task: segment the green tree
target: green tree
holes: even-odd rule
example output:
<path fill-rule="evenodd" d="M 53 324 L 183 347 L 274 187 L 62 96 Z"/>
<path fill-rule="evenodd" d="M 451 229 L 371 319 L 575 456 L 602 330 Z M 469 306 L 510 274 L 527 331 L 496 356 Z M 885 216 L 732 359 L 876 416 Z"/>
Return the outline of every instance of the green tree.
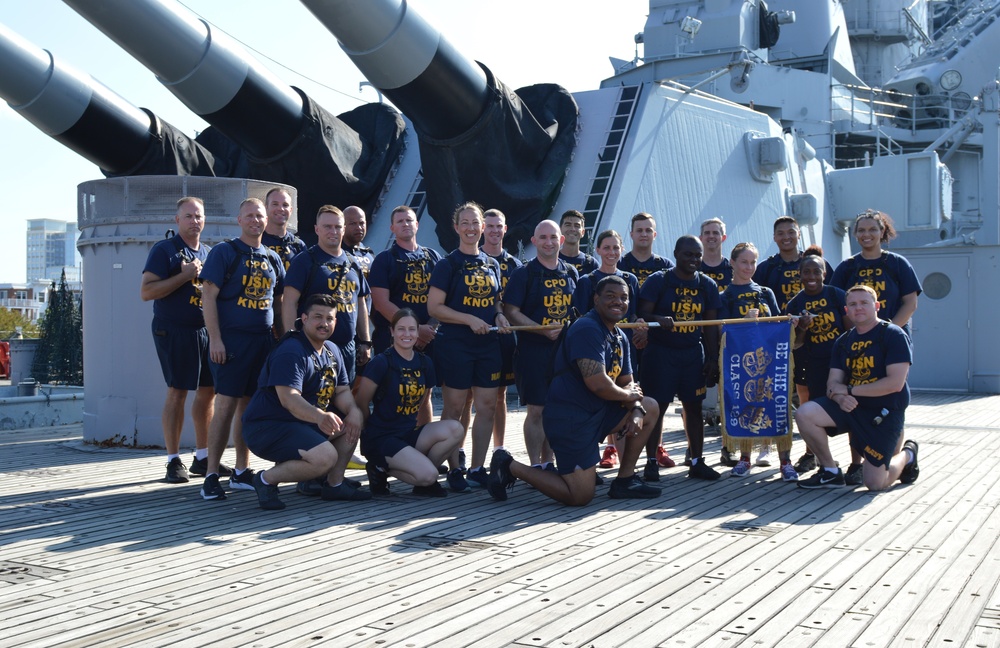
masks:
<path fill-rule="evenodd" d="M 37 325 L 22 315 L 21 313 L 4 308 L 0 308 L 0 339 L 9 339 L 15 335 L 18 327 L 21 328 L 23 336 L 27 338 L 33 338 L 38 337 L 39 329 Z"/>
<path fill-rule="evenodd" d="M 83 385 L 82 309 L 67 285 L 64 271 L 57 289 L 51 293 L 47 312 L 40 322 L 41 332 L 41 340 L 35 355 L 33 367 L 33 375 L 38 382 Z"/>

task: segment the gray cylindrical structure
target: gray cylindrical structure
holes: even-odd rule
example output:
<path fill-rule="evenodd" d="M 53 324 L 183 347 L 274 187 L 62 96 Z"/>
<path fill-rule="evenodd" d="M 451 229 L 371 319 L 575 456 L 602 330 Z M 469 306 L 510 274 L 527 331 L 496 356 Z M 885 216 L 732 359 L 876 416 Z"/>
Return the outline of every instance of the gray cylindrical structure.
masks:
<path fill-rule="evenodd" d="M 255 157 L 266 158 L 278 155 L 290 146 L 299 132 L 303 118 L 303 105 L 300 96 L 249 55 L 241 45 L 175 2 L 168 0 L 64 0 L 67 4 L 151 70 L 166 87 L 191 109 Z"/>
<path fill-rule="evenodd" d="M 413 123 L 418 132 L 435 139 L 446 139 L 458 136 L 472 128 L 485 111 L 490 99 L 490 90 L 486 75 L 480 67 L 459 52 L 405 0 L 300 0 L 337 39 L 342 48 L 368 80 L 396 105 Z"/>
<path fill-rule="evenodd" d="M 48 51 L 37 47 L 0 24 L 0 96 L 17 112 L 45 133 L 111 173 L 123 173 L 135 166 L 146 152 L 150 138 L 151 119 L 148 115 L 87 75 L 57 62 Z"/>
<path fill-rule="evenodd" d="M 23 382 L 33 378 L 32 368 L 36 351 L 40 343 L 40 339 L 29 339 L 14 339 L 9 341 L 10 347 L 10 380 L 12 385 L 18 385 Z"/>
<path fill-rule="evenodd" d="M 83 290 L 84 398 L 84 437 L 86 441 L 115 443 L 131 446 L 163 446 L 161 416 L 166 389 L 151 336 L 152 303 L 139 300 L 140 279 L 151 246 L 164 238 L 167 229 L 175 229 L 176 200 L 183 196 L 196 196 L 204 199 L 206 220 L 201 242 L 213 245 L 238 235 L 236 216 L 240 202 L 247 197 L 263 198 L 270 188 L 281 185 L 292 195 L 293 207 L 297 204 L 297 192 L 294 187 L 251 180 L 172 176 L 140 176 L 87 181 L 78 186 L 78 223 L 81 233 L 77 245 L 82 257 Z M 183 447 L 194 446 L 194 432 L 187 412 L 182 440 Z"/>

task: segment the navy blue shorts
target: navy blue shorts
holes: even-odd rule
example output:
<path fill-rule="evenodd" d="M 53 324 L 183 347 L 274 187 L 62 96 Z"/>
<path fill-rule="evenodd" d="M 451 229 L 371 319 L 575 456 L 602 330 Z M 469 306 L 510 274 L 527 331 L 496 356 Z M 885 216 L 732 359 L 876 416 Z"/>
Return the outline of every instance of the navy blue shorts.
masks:
<path fill-rule="evenodd" d="M 522 342 L 518 347 L 515 359 L 515 373 L 518 396 L 520 405 L 544 406 L 551 378 L 552 360 L 552 354 L 556 348 L 555 343 L 547 344 L 530 343 L 526 344 Z"/>
<path fill-rule="evenodd" d="M 243 422 L 243 436 L 250 451 L 260 458 L 278 463 L 302 458 L 298 450 L 307 451 L 327 441 L 328 437 L 320 432 L 315 426 L 301 421 L 254 420 Z"/>
<path fill-rule="evenodd" d="M 828 436 L 835 436 L 846 432 L 850 432 L 850 446 L 864 457 L 865 461 L 876 466 L 887 465 L 892 458 L 905 424 L 905 410 L 894 410 L 883 416 L 879 411 L 860 407 L 849 413 L 842 410 L 837 403 L 825 396 L 815 400 L 827 413 L 837 426 L 826 430 Z M 876 423 L 876 417 L 880 417 L 882 422 Z"/>
<path fill-rule="evenodd" d="M 165 381 L 168 387 L 183 390 L 192 391 L 204 386 L 213 386 L 213 380 L 209 365 L 208 345 L 210 341 L 205 327 L 195 328 L 174 325 L 159 318 L 154 318 L 152 324 L 152 333 L 157 354 Z"/>
<path fill-rule="evenodd" d="M 367 434 L 365 430 L 361 436 L 360 445 L 361 453 L 370 461 L 381 468 L 388 470 L 387 458 L 392 457 L 407 447 L 415 447 L 418 439 L 425 426 L 421 425 L 410 431 L 400 434 Z"/>
<path fill-rule="evenodd" d="M 345 366 L 348 376 L 348 384 L 353 385 L 356 375 L 356 360 L 357 354 L 355 341 L 353 339 L 343 346 L 338 346 L 344 359 Z"/>
<path fill-rule="evenodd" d="M 648 345 L 644 351 L 640 382 L 644 394 L 653 398 L 659 403 L 662 412 L 666 410 L 666 406 L 676 397 L 683 403 L 704 401 L 706 390 L 704 374 L 704 351 L 700 345 L 682 349 L 667 348 L 657 345 Z"/>
<path fill-rule="evenodd" d="M 805 385 L 807 380 L 806 375 L 806 367 L 808 364 L 804 346 L 797 349 L 793 349 L 793 384 L 800 385 Z M 825 395 L 825 386 L 823 392 Z"/>
<path fill-rule="evenodd" d="M 830 367 L 830 358 L 809 358 L 803 360 L 802 375 L 802 382 L 797 378 L 795 384 L 800 385 L 805 385 L 809 392 L 809 398 L 812 400 L 826 395 L 827 385 Z M 799 375 L 799 365 L 796 365 L 795 375 Z"/>
<path fill-rule="evenodd" d="M 226 349 L 227 360 L 224 365 L 209 361 L 214 381 L 216 394 L 238 398 L 252 395 L 256 391 L 260 372 L 275 341 L 270 329 L 256 333 L 233 330 L 222 330 L 222 339 Z"/>
<path fill-rule="evenodd" d="M 516 342 L 516 333 L 500 334 L 499 337 L 501 353 L 501 371 L 500 386 L 506 386 L 516 384 L 515 368 Z"/>
<path fill-rule="evenodd" d="M 596 466 L 600 459 L 599 445 L 606 436 L 620 428 L 628 412 L 622 408 L 620 402 L 605 401 L 602 410 L 596 414 L 590 414 L 581 408 L 560 403 L 551 403 L 546 405 L 543 411 L 543 424 L 545 435 L 556 458 L 557 471 L 561 474 L 570 474 L 579 468 L 586 469 Z"/>
<path fill-rule="evenodd" d="M 458 337 L 447 336 L 436 339 L 434 345 L 434 365 L 439 384 L 450 388 L 462 390 L 474 387 L 497 387 L 500 383 L 502 365 L 498 333 L 490 333 L 485 335 L 474 335 Z"/>

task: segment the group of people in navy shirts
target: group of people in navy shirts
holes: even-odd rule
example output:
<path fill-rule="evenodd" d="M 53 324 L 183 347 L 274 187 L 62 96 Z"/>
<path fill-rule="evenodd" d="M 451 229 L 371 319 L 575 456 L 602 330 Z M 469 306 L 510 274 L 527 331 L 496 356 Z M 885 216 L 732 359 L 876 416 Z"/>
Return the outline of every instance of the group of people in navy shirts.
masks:
<path fill-rule="evenodd" d="M 435 497 L 479 487 L 501 502 L 519 479 L 565 505 L 588 504 L 603 481 L 596 468 L 619 466 L 607 492 L 611 498 L 658 498 L 659 469 L 676 465 L 662 444 L 663 413 L 675 397 L 683 407 L 688 477 L 712 481 L 721 475 L 704 459 L 703 399 L 719 379 L 719 328 L 693 321 L 791 314 L 796 318 L 795 383 L 800 404 L 795 417 L 808 449 L 793 467 L 788 450 L 779 453 L 781 478 L 809 489 L 860 483 L 877 490 L 918 477 L 917 443 L 903 436 L 904 411 L 910 397 L 905 378 L 912 358 L 909 325 L 921 287 L 908 261 L 881 247 L 896 234 L 887 214 L 870 210 L 859 215 L 853 228 L 861 251 L 832 270 L 816 246 L 801 252 L 795 219 L 780 217 L 773 224 L 778 253 L 760 263 L 755 245 L 741 242 L 724 258 L 725 222 L 716 218 L 703 222 L 699 236 L 678 237 L 672 261 L 652 253 L 657 224 L 647 212 L 631 218 L 629 253 L 620 234 L 609 229 L 594 238 L 596 258 L 581 251 L 586 219 L 576 210 L 537 224 L 532 240 L 537 256 L 524 263 L 504 250 L 505 215 L 468 201 L 452 213 L 459 246 L 447 256 L 417 243 L 418 216 L 405 204 L 390 212 L 392 242 L 378 254 L 362 245 L 367 218 L 361 209 L 323 206 L 316 217 L 317 244 L 308 248 L 287 227 L 292 207 L 289 192 L 275 187 L 261 200 L 249 197 L 239 208 L 240 236 L 210 248 L 200 242 L 205 204 L 193 196 L 177 201 L 177 234 L 152 246 L 143 274 L 141 297 L 154 302 L 153 337 L 168 388 L 163 414 L 168 482 L 187 483 L 191 473 L 204 476 L 201 494 L 207 501 L 227 498 L 219 477 L 229 477 L 229 489 L 255 490 L 261 509 L 284 509 L 277 485 L 294 482 L 297 492 L 330 500 L 364 500 L 390 494 L 390 477 L 412 486 L 413 495 Z M 513 383 L 525 412 L 526 461 L 518 461 L 503 447 L 507 387 Z M 190 471 L 178 454 L 187 392 L 196 391 L 191 410 L 197 444 Z M 852 460 L 845 475 L 830 453 L 828 437 L 849 432 Z M 750 455 L 723 448 L 721 461 L 735 478 L 751 472 Z M 368 487 L 345 474 L 359 444 Z M 230 437 L 237 452 L 234 468 L 220 463 Z M 248 466 L 251 453 L 275 464 L 256 473 Z M 441 389 L 442 416 L 433 420 L 432 388 Z M 463 446 L 471 428 L 468 467 Z M 768 462 L 765 447 L 756 464 Z"/>

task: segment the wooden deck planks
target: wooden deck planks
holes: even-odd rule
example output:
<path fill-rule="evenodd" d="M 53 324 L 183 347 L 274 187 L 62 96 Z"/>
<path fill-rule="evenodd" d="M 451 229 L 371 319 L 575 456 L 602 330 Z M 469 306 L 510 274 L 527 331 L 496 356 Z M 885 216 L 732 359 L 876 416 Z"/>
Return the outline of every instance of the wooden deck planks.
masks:
<path fill-rule="evenodd" d="M 22 646 L 175 645 L 179 642 L 263 646 L 737 646 L 1000 645 L 999 485 L 987 468 L 1000 459 L 1000 398 L 918 393 L 908 414 L 909 434 L 920 440 L 922 475 L 917 484 L 874 496 L 862 490 L 805 491 L 779 481 L 776 467 L 755 470 L 749 478 L 705 484 L 686 479 L 682 468 L 662 470 L 663 497 L 642 502 L 608 500 L 602 488 L 589 506 L 567 510 L 519 483 L 507 503 L 494 503 L 481 492 L 428 501 L 402 495 L 382 501 L 345 505 L 312 500 L 281 489 L 289 508 L 275 515 L 257 510 L 252 493 L 235 493 L 225 502 L 202 502 L 195 483 L 178 487 L 161 483 L 164 459 L 158 452 L 87 448 L 79 443 L 77 427 L 0 432 L 4 458 L 0 488 L 0 559 L 54 572 L 0 582 L 0 644 Z M 521 413 L 509 413 L 508 440 L 517 455 Z M 683 456 L 683 434 L 669 433 L 665 441 L 673 456 Z M 848 454 L 845 436 L 831 444 L 843 464 Z M 705 454 L 718 453 L 718 436 L 709 436 Z M 666 427 L 679 429 L 679 417 L 670 415 Z"/>

